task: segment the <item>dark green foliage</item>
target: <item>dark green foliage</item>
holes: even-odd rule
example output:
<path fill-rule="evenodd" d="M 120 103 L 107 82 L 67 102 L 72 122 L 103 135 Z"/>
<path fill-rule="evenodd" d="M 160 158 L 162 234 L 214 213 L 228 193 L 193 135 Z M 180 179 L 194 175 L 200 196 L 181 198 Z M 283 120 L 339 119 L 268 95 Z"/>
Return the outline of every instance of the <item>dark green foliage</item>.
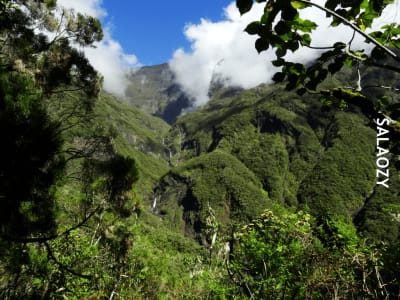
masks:
<path fill-rule="evenodd" d="M 183 229 L 187 234 L 196 236 L 201 241 L 204 232 L 208 207 L 215 209 L 216 218 L 226 224 L 231 221 L 243 221 L 248 220 L 253 216 L 269 205 L 267 194 L 263 192 L 261 184 L 255 175 L 233 156 L 221 151 L 217 150 L 210 153 L 190 160 L 178 167 L 173 169 L 162 180 L 156 194 L 159 199 L 159 204 L 156 209 L 174 228 Z M 179 210 L 181 215 L 176 216 Z"/>
<path fill-rule="evenodd" d="M 368 247 L 358 238 L 354 227 L 338 219 L 327 218 L 316 220 L 309 215 L 301 211 L 293 213 L 283 211 L 275 214 L 271 211 L 266 211 L 259 217 L 254 219 L 249 225 L 245 225 L 236 235 L 236 241 L 229 269 L 232 281 L 238 288 L 238 293 L 245 295 L 249 298 L 262 299 L 333 299 L 337 297 L 352 299 L 358 297 L 369 299 L 376 299 L 388 293 L 380 284 L 380 277 L 381 267 L 375 265 L 380 258 L 375 247 Z"/>
<path fill-rule="evenodd" d="M 299 200 L 302 205 L 307 204 L 316 215 L 330 209 L 349 218 L 361 207 L 371 192 L 375 176 L 375 132 L 368 127 L 368 123 L 359 114 L 351 112 L 352 108 L 347 112 L 322 112 L 322 108 L 316 98 L 308 97 L 301 99 L 296 95 L 283 93 L 279 87 L 259 87 L 259 88 L 241 93 L 239 97 L 214 99 L 203 109 L 182 117 L 176 125 L 184 129 L 185 142 L 183 146 L 184 150 L 181 156 L 194 156 L 218 150 L 222 150 L 234 156 L 256 175 L 271 199 L 278 203 L 297 206 Z"/>
<path fill-rule="evenodd" d="M 59 125 L 51 121 L 41 102 L 40 93 L 36 88 L 33 81 L 25 75 L 12 73 L 8 74 L 2 73 L 0 77 L 0 128 L 2 139 L 2 154 L 0 160 L 0 211 L 1 237 L 8 239 L 17 239 L 26 237 L 32 234 L 49 232 L 54 228 L 54 218 L 53 213 L 54 203 L 53 194 L 51 187 L 63 166 L 62 156 L 56 155 L 60 149 L 62 141 L 57 134 Z"/>
<path fill-rule="evenodd" d="M 374 186 L 370 196 L 365 203 L 365 204 L 355 218 L 355 222 L 362 234 L 367 238 L 373 241 L 381 241 L 393 245 L 397 243 L 400 232 L 399 216 L 400 208 L 400 197 L 399 193 L 400 189 L 400 180 L 398 170 L 392 166 L 389 171 L 390 173 L 390 184 L 389 189 L 378 185 Z"/>
<path fill-rule="evenodd" d="M 310 173 L 308 177 L 303 180 L 298 192 L 299 202 L 308 206 L 315 215 L 322 215 L 326 213 L 333 212 L 350 217 L 356 211 L 363 206 L 365 201 L 372 191 L 375 177 L 375 159 L 374 155 L 376 134 L 362 123 L 362 119 L 351 113 L 338 113 L 334 125 L 337 129 L 331 132 L 325 137 L 326 149 L 321 155 L 319 160 Z"/>
<path fill-rule="evenodd" d="M 52 119 L 46 105 L 46 97 L 57 88 L 73 84 L 82 89 L 89 98 L 98 94 L 99 83 L 97 74 L 82 54 L 70 46 L 70 39 L 76 33 L 72 30 L 66 30 L 66 36 L 59 35 L 50 42 L 44 34 L 35 32 L 34 26 L 39 24 L 51 32 L 57 29 L 50 29 L 50 20 L 53 14 L 54 3 L 43 1 L 0 1 L 0 34 L 2 41 L 2 48 L 0 52 L 0 129 L 2 133 L 4 146 L 0 167 L 1 182 L 0 186 L 1 208 L 1 234 L 8 239 L 19 239 L 35 234 L 44 234 L 54 229 L 54 200 L 52 187 L 64 166 L 63 157 L 60 155 L 63 141 L 60 135 L 60 123 Z M 101 28 L 92 17 L 88 19 L 93 25 L 84 29 L 93 39 L 86 39 L 84 45 L 88 45 L 101 38 Z M 80 23 L 86 22 L 84 16 L 79 16 Z M 76 20 L 71 16 L 71 25 Z M 51 14 L 47 19 L 46 13 Z"/>
<path fill-rule="evenodd" d="M 147 199 L 160 177 L 168 171 L 168 167 L 169 151 L 165 136 L 166 136 L 170 127 L 164 121 L 150 116 L 134 107 L 127 104 L 106 93 L 101 93 L 96 105 L 95 110 L 96 117 L 94 122 L 102 128 L 112 134 L 113 143 L 118 153 L 124 156 L 130 157 L 134 157 L 140 173 L 138 185 L 138 191 L 140 196 Z"/>
<path fill-rule="evenodd" d="M 63 33 L 50 42 L 31 28 L 33 23 L 52 32 L 58 23 L 52 11 L 56 1 L 0 1 L 0 34 L 4 43 L 0 53 L 0 131 L 3 139 L 0 169 L 0 298 L 9 299 L 272 299 L 389 299 L 399 297 L 399 182 L 396 157 L 390 154 L 390 189 L 376 186 L 375 173 L 375 133 L 362 115 L 376 116 L 376 107 L 399 115 L 395 89 L 383 92 L 378 86 L 398 79 L 381 71 L 361 68 L 363 91 L 343 87 L 358 82 L 358 73 L 342 67 L 357 66 L 367 58 L 362 52 L 345 53 L 346 44 L 337 42 L 313 64 L 305 65 L 284 61 L 286 53 L 312 44 L 310 33 L 319 25 L 299 18 L 298 10 L 311 5 L 308 1 L 268 1 L 263 17 L 246 28 L 247 33 L 260 35 L 255 45 L 259 52 L 275 46 L 277 59 L 272 63 L 283 70 L 274 77 L 276 81 L 287 81 L 286 89 L 302 88 L 297 93 L 284 91 L 281 85 L 259 87 L 245 91 L 235 88 L 225 88 L 216 81 L 209 92 L 213 99 L 203 108 L 180 117 L 172 128 L 162 121 L 149 116 L 105 93 L 100 93 L 100 80 L 84 56 L 70 45 L 70 40 L 84 46 L 100 39 L 102 35 L 99 20 L 65 11 L 66 24 Z M 129 98 L 152 113 L 172 121 L 187 102 L 166 65 L 143 69 L 132 76 Z M 362 1 L 330 1 L 325 7 L 367 28 L 386 3 Z M 371 36 L 397 47 L 398 25 L 389 25 Z M 254 1 L 237 1 L 241 13 L 249 12 Z M 322 104 L 306 91 L 322 88 Z M 392 149 L 398 146 L 395 125 L 391 127 Z M 387 51 L 378 46 L 371 55 L 374 59 Z M 333 26 L 341 22 L 340 17 L 334 17 Z M 391 63 L 383 58 L 379 64 Z M 368 60 L 365 65 L 379 63 Z"/>

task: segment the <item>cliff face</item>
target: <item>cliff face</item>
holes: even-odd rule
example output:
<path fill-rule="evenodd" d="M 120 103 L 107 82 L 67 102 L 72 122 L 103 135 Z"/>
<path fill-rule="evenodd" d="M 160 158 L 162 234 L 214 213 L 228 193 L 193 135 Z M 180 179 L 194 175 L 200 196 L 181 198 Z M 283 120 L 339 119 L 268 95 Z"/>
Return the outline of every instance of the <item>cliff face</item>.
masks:
<path fill-rule="evenodd" d="M 129 103 L 152 115 L 159 117 L 171 124 L 172 124 L 181 113 L 182 109 L 189 107 L 189 99 L 182 90 L 179 85 L 175 83 L 174 76 L 167 63 L 159 65 L 143 67 L 129 77 L 130 84 L 129 85 L 126 92 L 126 97 Z"/>

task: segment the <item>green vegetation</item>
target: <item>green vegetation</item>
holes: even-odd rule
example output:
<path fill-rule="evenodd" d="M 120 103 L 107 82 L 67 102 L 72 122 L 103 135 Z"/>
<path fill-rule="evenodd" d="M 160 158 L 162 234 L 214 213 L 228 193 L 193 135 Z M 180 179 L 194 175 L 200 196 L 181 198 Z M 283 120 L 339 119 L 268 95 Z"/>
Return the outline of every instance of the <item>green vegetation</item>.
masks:
<path fill-rule="evenodd" d="M 0 299 L 392 299 L 399 297 L 400 178 L 395 153 L 398 142 L 392 125 L 390 149 L 390 188 L 379 186 L 376 179 L 376 125 L 368 118 L 371 106 L 355 103 L 368 97 L 380 99 L 382 112 L 395 117 L 394 92 L 374 89 L 364 94 L 338 88 L 345 82 L 356 82 L 359 74 L 343 69 L 334 76 L 301 78 L 308 89 L 317 79 L 326 92 L 323 96 L 290 92 L 279 84 L 242 91 L 221 87 L 213 87 L 213 99 L 202 108 L 179 117 L 172 126 L 133 107 L 100 90 L 100 79 L 84 57 L 69 44 L 72 40 L 82 45 L 89 45 L 102 37 L 99 22 L 93 18 L 65 11 L 66 27 L 52 42 L 32 29 L 32 24 L 41 24 L 52 32 L 57 21 L 53 12 L 55 1 L 0 1 L 0 36 L 4 44 L 0 52 L 0 130 L 2 134 L 2 154 L 0 158 Z M 309 5 L 309 1 L 284 1 L 274 12 L 284 19 L 276 30 L 288 29 L 292 38 L 291 25 L 304 32 L 315 26 L 296 17 L 293 11 Z M 377 85 L 376 81 L 395 80 L 396 76 L 366 68 L 362 70 L 366 84 Z M 381 4 L 370 5 L 363 1 L 364 12 L 374 15 Z M 164 92 L 147 86 L 143 93 L 155 98 Z M 251 7 L 252 1 L 237 1 L 243 12 Z M 284 62 L 291 85 L 294 70 Z M 340 109 L 333 108 L 339 96 L 343 97 Z M 158 78 L 154 72 L 152 82 L 163 81 L 165 74 Z M 335 9 L 336 1 L 328 1 L 329 10 Z M 248 31 L 256 30 L 260 24 L 252 24 Z M 281 31 L 272 36 L 283 39 Z M 285 43 L 283 49 L 291 49 L 291 44 Z M 139 87 L 131 86 L 131 94 Z"/>
<path fill-rule="evenodd" d="M 261 212 L 268 204 L 268 197 L 257 177 L 233 156 L 218 150 L 211 153 L 194 158 L 171 170 L 162 180 L 155 196 L 159 199 L 160 204 L 157 208 L 173 226 L 190 236 L 194 236 L 203 243 L 207 243 L 204 234 L 209 207 L 213 209 L 216 219 L 224 225 L 228 224 L 233 221 L 240 222 L 250 221 L 251 217 Z"/>
<path fill-rule="evenodd" d="M 263 213 L 249 224 L 244 226 L 236 235 L 237 240 L 230 263 L 230 268 L 231 277 L 238 287 L 240 293 L 256 299 L 303 299 L 372 298 L 387 297 L 388 293 L 384 287 L 379 284 L 382 267 L 375 265 L 379 258 L 379 249 L 365 245 L 363 241 L 358 238 L 354 227 L 336 218 L 316 219 L 301 211 L 294 213 L 282 211 L 276 214 L 269 210 Z"/>

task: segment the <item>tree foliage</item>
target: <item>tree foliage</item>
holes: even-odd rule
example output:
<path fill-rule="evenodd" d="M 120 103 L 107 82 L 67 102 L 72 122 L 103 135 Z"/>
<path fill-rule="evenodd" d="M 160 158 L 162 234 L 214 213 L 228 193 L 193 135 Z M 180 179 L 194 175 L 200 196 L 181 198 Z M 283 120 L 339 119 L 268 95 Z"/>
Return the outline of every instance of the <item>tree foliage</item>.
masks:
<path fill-rule="evenodd" d="M 363 86 L 362 74 L 359 75 L 359 82 L 354 88 L 344 87 L 334 87 L 330 89 L 319 89 L 320 85 L 331 75 L 335 74 L 345 67 L 358 68 L 362 65 L 378 67 L 398 73 L 400 70 L 397 66 L 400 60 L 396 50 L 400 45 L 398 41 L 400 36 L 399 26 L 394 23 L 384 25 L 378 30 L 372 27 L 374 20 L 381 16 L 383 10 L 394 1 L 351 1 L 329 0 L 322 5 L 315 1 L 303 0 L 286 0 L 282 1 L 266 0 L 256 2 L 266 2 L 264 12 L 260 19 L 249 24 L 245 30 L 249 34 L 259 36 L 254 45 L 259 53 L 270 48 L 275 50 L 276 59 L 272 62 L 274 66 L 280 67 L 281 71 L 276 73 L 273 78 L 275 82 L 286 82 L 286 89 L 291 90 L 296 89 L 298 94 L 302 95 L 307 92 L 320 92 L 322 101 L 338 108 L 342 108 L 349 104 L 358 106 L 368 117 L 388 116 L 395 120 L 399 118 L 398 101 L 380 97 L 372 99 L 368 93 L 368 88 Z M 301 18 L 301 11 L 310 7 L 321 10 L 331 21 L 330 25 L 334 27 L 341 25 L 349 27 L 354 33 L 353 37 L 349 41 L 337 40 L 323 47 L 314 47 L 312 33 L 320 25 L 312 20 Z M 286 55 L 290 52 L 297 52 L 301 47 L 315 48 L 320 50 L 318 57 L 310 64 L 305 64 L 288 60 Z M 367 46 L 357 50 L 353 45 L 354 35 L 360 35 L 372 47 L 372 51 L 367 51 Z M 242 15 L 252 9 L 253 0 L 238 0 L 236 3 Z M 381 88 L 396 90 L 393 82 L 391 86 L 380 82 Z"/>
<path fill-rule="evenodd" d="M 102 38 L 102 31 L 99 21 L 93 18 L 57 10 L 55 1 L 14 1 L 2 0 L 0 4 L 0 38 L 1 42 L 0 55 L 0 126 L 3 138 L 2 155 L 0 161 L 0 172 L 1 180 L 0 191 L 2 216 L 1 221 L 1 235 L 10 239 L 27 237 L 35 233 L 43 233 L 54 228 L 52 213 L 54 202 L 51 188 L 63 167 L 66 158 L 61 154 L 62 140 L 59 121 L 52 118 L 51 113 L 46 107 L 50 95 L 71 86 L 82 90 L 87 95 L 89 107 L 93 104 L 101 83 L 98 75 L 83 54 L 74 48 L 74 44 L 88 46 Z"/>

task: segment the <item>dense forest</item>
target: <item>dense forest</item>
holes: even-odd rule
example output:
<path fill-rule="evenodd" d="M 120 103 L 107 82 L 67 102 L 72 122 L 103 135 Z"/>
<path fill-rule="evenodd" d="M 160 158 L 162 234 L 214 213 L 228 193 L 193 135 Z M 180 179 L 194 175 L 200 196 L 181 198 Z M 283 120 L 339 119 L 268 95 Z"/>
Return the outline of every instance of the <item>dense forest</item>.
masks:
<path fill-rule="evenodd" d="M 103 90 L 101 77 L 78 48 L 92 45 L 103 38 L 102 24 L 95 18 L 66 10 L 59 11 L 55 0 L 0 0 L 0 129 L 2 141 L 0 161 L 0 299 L 400 299 L 400 196 L 398 104 L 399 60 L 398 52 L 400 27 L 392 23 L 368 35 L 375 48 L 369 52 L 350 50 L 343 41 L 336 43 L 312 63 L 305 65 L 285 60 L 286 51 L 294 52 L 301 46 L 311 46 L 310 32 L 318 26 L 313 21 L 300 19 L 298 11 L 312 4 L 308 1 L 266 1 L 265 14 L 246 28 L 247 33 L 259 36 L 255 45 L 256 50 L 275 49 L 277 57 L 273 64 L 282 68 L 274 77 L 275 82 L 247 90 L 213 81 L 209 93 L 211 100 L 203 107 L 180 114 L 190 106 L 190 99 L 175 81 L 169 65 L 148 66 L 131 75 L 124 102 Z M 390 1 L 329 1 L 321 8 L 337 23 L 350 24 L 363 33 Z M 253 0 L 237 0 L 237 7 L 242 14 L 252 9 Z"/>

